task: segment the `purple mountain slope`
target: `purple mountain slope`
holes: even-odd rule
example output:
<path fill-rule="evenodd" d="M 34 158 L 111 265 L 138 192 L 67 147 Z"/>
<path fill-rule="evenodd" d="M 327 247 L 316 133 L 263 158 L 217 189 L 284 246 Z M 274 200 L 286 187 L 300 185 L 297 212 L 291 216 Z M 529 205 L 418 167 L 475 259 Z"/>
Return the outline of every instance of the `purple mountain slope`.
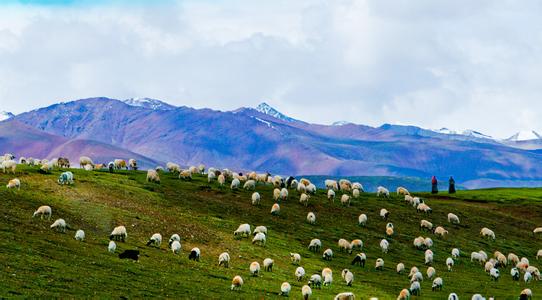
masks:
<path fill-rule="evenodd" d="M 413 126 L 386 125 L 375 127 L 351 124 L 332 126 L 312 124 L 288 118 L 274 110 L 243 108 L 230 112 L 182 107 L 160 110 L 128 105 L 123 102 L 106 98 L 92 98 L 54 105 L 15 116 L 14 119 L 40 130 L 67 138 L 93 140 L 132 151 L 159 161 L 174 161 L 184 165 L 204 163 L 210 166 L 249 170 L 267 171 L 283 174 L 368 175 L 423 176 L 437 175 L 442 177 L 452 175 L 463 181 L 486 179 L 497 180 L 542 180 L 542 154 L 536 151 L 529 151 L 506 146 L 490 139 L 443 134 Z"/>

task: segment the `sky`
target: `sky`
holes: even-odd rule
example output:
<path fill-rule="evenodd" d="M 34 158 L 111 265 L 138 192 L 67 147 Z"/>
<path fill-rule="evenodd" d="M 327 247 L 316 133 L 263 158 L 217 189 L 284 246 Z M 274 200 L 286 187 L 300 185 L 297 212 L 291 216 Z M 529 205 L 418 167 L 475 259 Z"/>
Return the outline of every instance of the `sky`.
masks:
<path fill-rule="evenodd" d="M 98 96 L 120 99 L 147 97 L 163 100 L 171 104 L 231 111 L 242 106 L 255 106 L 263 100 L 291 117 L 314 123 L 330 124 L 336 120 L 376 126 L 386 123 L 415 125 L 427 128 L 474 129 L 496 137 L 507 137 L 521 130 L 542 130 L 542 1 L 498 1 L 368 0 L 306 1 L 302 0 L 242 1 L 147 1 L 5 0 L 0 2 L 0 110 L 20 113 L 59 102 Z"/>

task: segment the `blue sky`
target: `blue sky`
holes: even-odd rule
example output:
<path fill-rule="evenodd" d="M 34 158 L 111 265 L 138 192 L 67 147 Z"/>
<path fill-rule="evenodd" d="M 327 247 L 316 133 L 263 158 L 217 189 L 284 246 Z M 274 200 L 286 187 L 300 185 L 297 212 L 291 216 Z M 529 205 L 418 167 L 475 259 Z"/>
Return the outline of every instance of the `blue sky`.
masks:
<path fill-rule="evenodd" d="M 173 104 L 229 110 L 266 101 L 288 115 L 311 122 L 326 123 L 342 120 L 377 126 L 383 123 L 410 124 L 429 128 L 476 129 L 496 137 L 507 137 L 521 130 L 542 130 L 542 40 L 541 3 L 537 1 L 492 1 L 368 0 L 258 1 L 242 0 L 220 1 L 2 1 L 0 12 L 0 109 L 18 113 L 58 102 L 94 96 L 106 96 L 114 98 L 148 97 L 161 99 Z"/>

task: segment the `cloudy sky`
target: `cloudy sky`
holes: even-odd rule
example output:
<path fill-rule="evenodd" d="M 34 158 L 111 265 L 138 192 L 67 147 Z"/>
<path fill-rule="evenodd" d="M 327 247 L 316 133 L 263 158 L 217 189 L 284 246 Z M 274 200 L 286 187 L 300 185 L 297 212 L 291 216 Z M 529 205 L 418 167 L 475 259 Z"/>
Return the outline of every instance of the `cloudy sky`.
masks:
<path fill-rule="evenodd" d="M 293 1 L 289 0 L 253 1 L 135 1 L 3 0 L 0 5 L 0 109 L 18 113 L 57 102 L 96 96 L 124 99 L 134 97 L 153 97 L 173 104 L 229 110 L 265 101 L 290 116 L 311 122 L 326 123 L 342 120 L 371 125 L 386 123 L 409 124 L 430 128 L 476 129 L 496 137 L 507 137 L 520 130 L 542 129 L 542 1 L 441 1 L 425 0 Z"/>

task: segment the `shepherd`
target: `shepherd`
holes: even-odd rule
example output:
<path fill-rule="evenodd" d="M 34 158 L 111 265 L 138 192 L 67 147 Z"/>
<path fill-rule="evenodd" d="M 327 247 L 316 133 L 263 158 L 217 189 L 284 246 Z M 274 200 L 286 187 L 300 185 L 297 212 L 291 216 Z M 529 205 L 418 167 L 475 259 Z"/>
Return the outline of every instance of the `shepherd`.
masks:
<path fill-rule="evenodd" d="M 438 182 L 435 176 L 432 176 L 431 182 L 432 186 L 432 188 L 431 193 L 433 194 L 437 194 L 438 192 Z"/>
<path fill-rule="evenodd" d="M 449 182 L 449 188 L 448 190 L 449 194 L 454 194 L 456 193 L 455 182 L 454 178 L 451 176 L 450 175 Z"/>

